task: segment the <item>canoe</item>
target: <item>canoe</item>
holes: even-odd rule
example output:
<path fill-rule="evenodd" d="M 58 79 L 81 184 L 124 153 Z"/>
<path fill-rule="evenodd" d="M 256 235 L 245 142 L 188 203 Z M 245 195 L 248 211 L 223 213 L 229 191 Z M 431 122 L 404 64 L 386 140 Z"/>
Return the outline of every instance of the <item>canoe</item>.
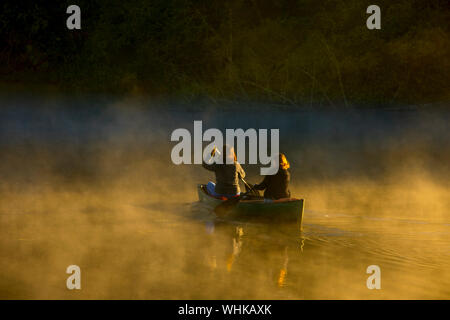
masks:
<path fill-rule="evenodd" d="M 233 219 L 258 220 L 267 220 L 275 222 L 297 222 L 301 225 L 304 209 L 304 199 L 289 198 L 274 200 L 263 199 L 253 200 L 240 200 L 235 207 L 227 214 L 227 218 Z M 205 185 L 198 184 L 197 188 L 199 201 L 211 207 L 212 209 L 223 202 L 224 200 L 214 197 L 207 193 Z"/>

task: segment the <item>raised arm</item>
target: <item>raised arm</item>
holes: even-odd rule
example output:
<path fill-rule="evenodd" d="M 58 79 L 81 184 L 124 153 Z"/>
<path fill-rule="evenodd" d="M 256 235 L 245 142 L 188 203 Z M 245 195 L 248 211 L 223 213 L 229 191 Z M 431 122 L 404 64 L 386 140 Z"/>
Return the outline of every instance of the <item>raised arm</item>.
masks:
<path fill-rule="evenodd" d="M 245 178 L 246 175 L 245 172 L 241 166 L 237 161 L 236 163 L 236 168 L 238 175 L 239 179 L 241 179 Z"/>

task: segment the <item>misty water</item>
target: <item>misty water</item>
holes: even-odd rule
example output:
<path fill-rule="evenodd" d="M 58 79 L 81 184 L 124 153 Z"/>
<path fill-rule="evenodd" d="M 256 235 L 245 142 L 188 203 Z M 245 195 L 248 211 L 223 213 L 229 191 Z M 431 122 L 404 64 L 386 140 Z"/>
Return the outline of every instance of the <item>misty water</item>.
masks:
<path fill-rule="evenodd" d="M 333 110 L 293 110 L 262 106 L 187 106 L 126 99 L 82 98 L 12 97 L 0 99 L 0 299 L 364 299 L 450 299 L 450 150 L 449 112 L 445 110 L 402 109 L 374 110 L 337 109 Z M 275 224 L 216 219 L 213 213 L 198 202 L 196 185 L 215 178 L 199 165 L 173 165 L 169 154 L 175 143 L 170 141 L 171 132 L 179 127 L 193 131 L 193 120 L 202 120 L 204 128 L 280 128 L 280 150 L 286 154 L 291 164 L 291 192 L 293 197 L 306 199 L 302 229 L 295 224 Z M 68 290 L 66 269 L 70 264 L 81 267 L 82 290 Z M 368 290 L 366 268 L 375 264 L 381 269 L 381 290 Z M 261 181 L 258 165 L 243 165 L 250 183 Z"/>

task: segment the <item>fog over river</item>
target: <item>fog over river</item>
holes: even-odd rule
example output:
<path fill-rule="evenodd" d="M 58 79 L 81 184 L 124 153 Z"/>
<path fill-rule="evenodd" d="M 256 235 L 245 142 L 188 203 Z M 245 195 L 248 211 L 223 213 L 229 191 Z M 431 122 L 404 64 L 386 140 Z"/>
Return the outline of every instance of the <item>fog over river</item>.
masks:
<path fill-rule="evenodd" d="M 0 299 L 450 299 L 450 112 L 443 109 L 375 109 L 293 110 L 274 107 L 196 105 L 156 103 L 143 100 L 102 98 L 13 97 L 0 98 Z M 219 221 L 198 202 L 196 185 L 215 178 L 199 165 L 173 165 L 170 154 L 175 143 L 170 141 L 170 135 L 176 128 L 186 128 L 192 132 L 194 120 L 203 120 L 203 128 L 280 129 L 280 151 L 285 153 L 291 164 L 291 192 L 293 197 L 306 199 L 302 231 L 295 225 Z M 70 264 L 81 267 L 82 290 L 68 290 L 66 269 Z M 369 265 L 378 265 L 381 270 L 381 290 L 369 290 L 366 285 Z M 260 182 L 259 165 L 243 165 L 249 183 Z"/>

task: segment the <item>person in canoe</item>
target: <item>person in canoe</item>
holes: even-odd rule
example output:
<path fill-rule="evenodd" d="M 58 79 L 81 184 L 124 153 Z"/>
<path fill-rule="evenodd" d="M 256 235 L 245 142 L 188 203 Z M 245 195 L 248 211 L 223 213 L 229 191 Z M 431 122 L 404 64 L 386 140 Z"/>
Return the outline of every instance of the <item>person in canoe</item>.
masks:
<path fill-rule="evenodd" d="M 209 164 L 203 162 L 202 166 L 206 169 L 215 173 L 216 183 L 210 181 L 206 186 L 207 191 L 210 195 L 221 198 L 229 198 L 234 197 L 240 194 L 239 180 L 245 177 L 245 172 L 237 161 L 236 155 L 233 148 L 228 145 L 224 145 L 222 154 L 223 160 L 222 164 L 216 163 Z M 216 149 L 211 152 L 211 156 L 214 156 Z"/>
<path fill-rule="evenodd" d="M 278 172 L 274 175 L 267 175 L 261 183 L 253 186 L 253 189 L 258 190 L 265 190 L 264 194 L 264 198 L 269 199 L 277 200 L 283 198 L 290 198 L 291 195 L 289 190 L 290 174 L 288 170 L 291 167 L 286 157 L 283 153 L 279 153 L 279 168 Z"/>

